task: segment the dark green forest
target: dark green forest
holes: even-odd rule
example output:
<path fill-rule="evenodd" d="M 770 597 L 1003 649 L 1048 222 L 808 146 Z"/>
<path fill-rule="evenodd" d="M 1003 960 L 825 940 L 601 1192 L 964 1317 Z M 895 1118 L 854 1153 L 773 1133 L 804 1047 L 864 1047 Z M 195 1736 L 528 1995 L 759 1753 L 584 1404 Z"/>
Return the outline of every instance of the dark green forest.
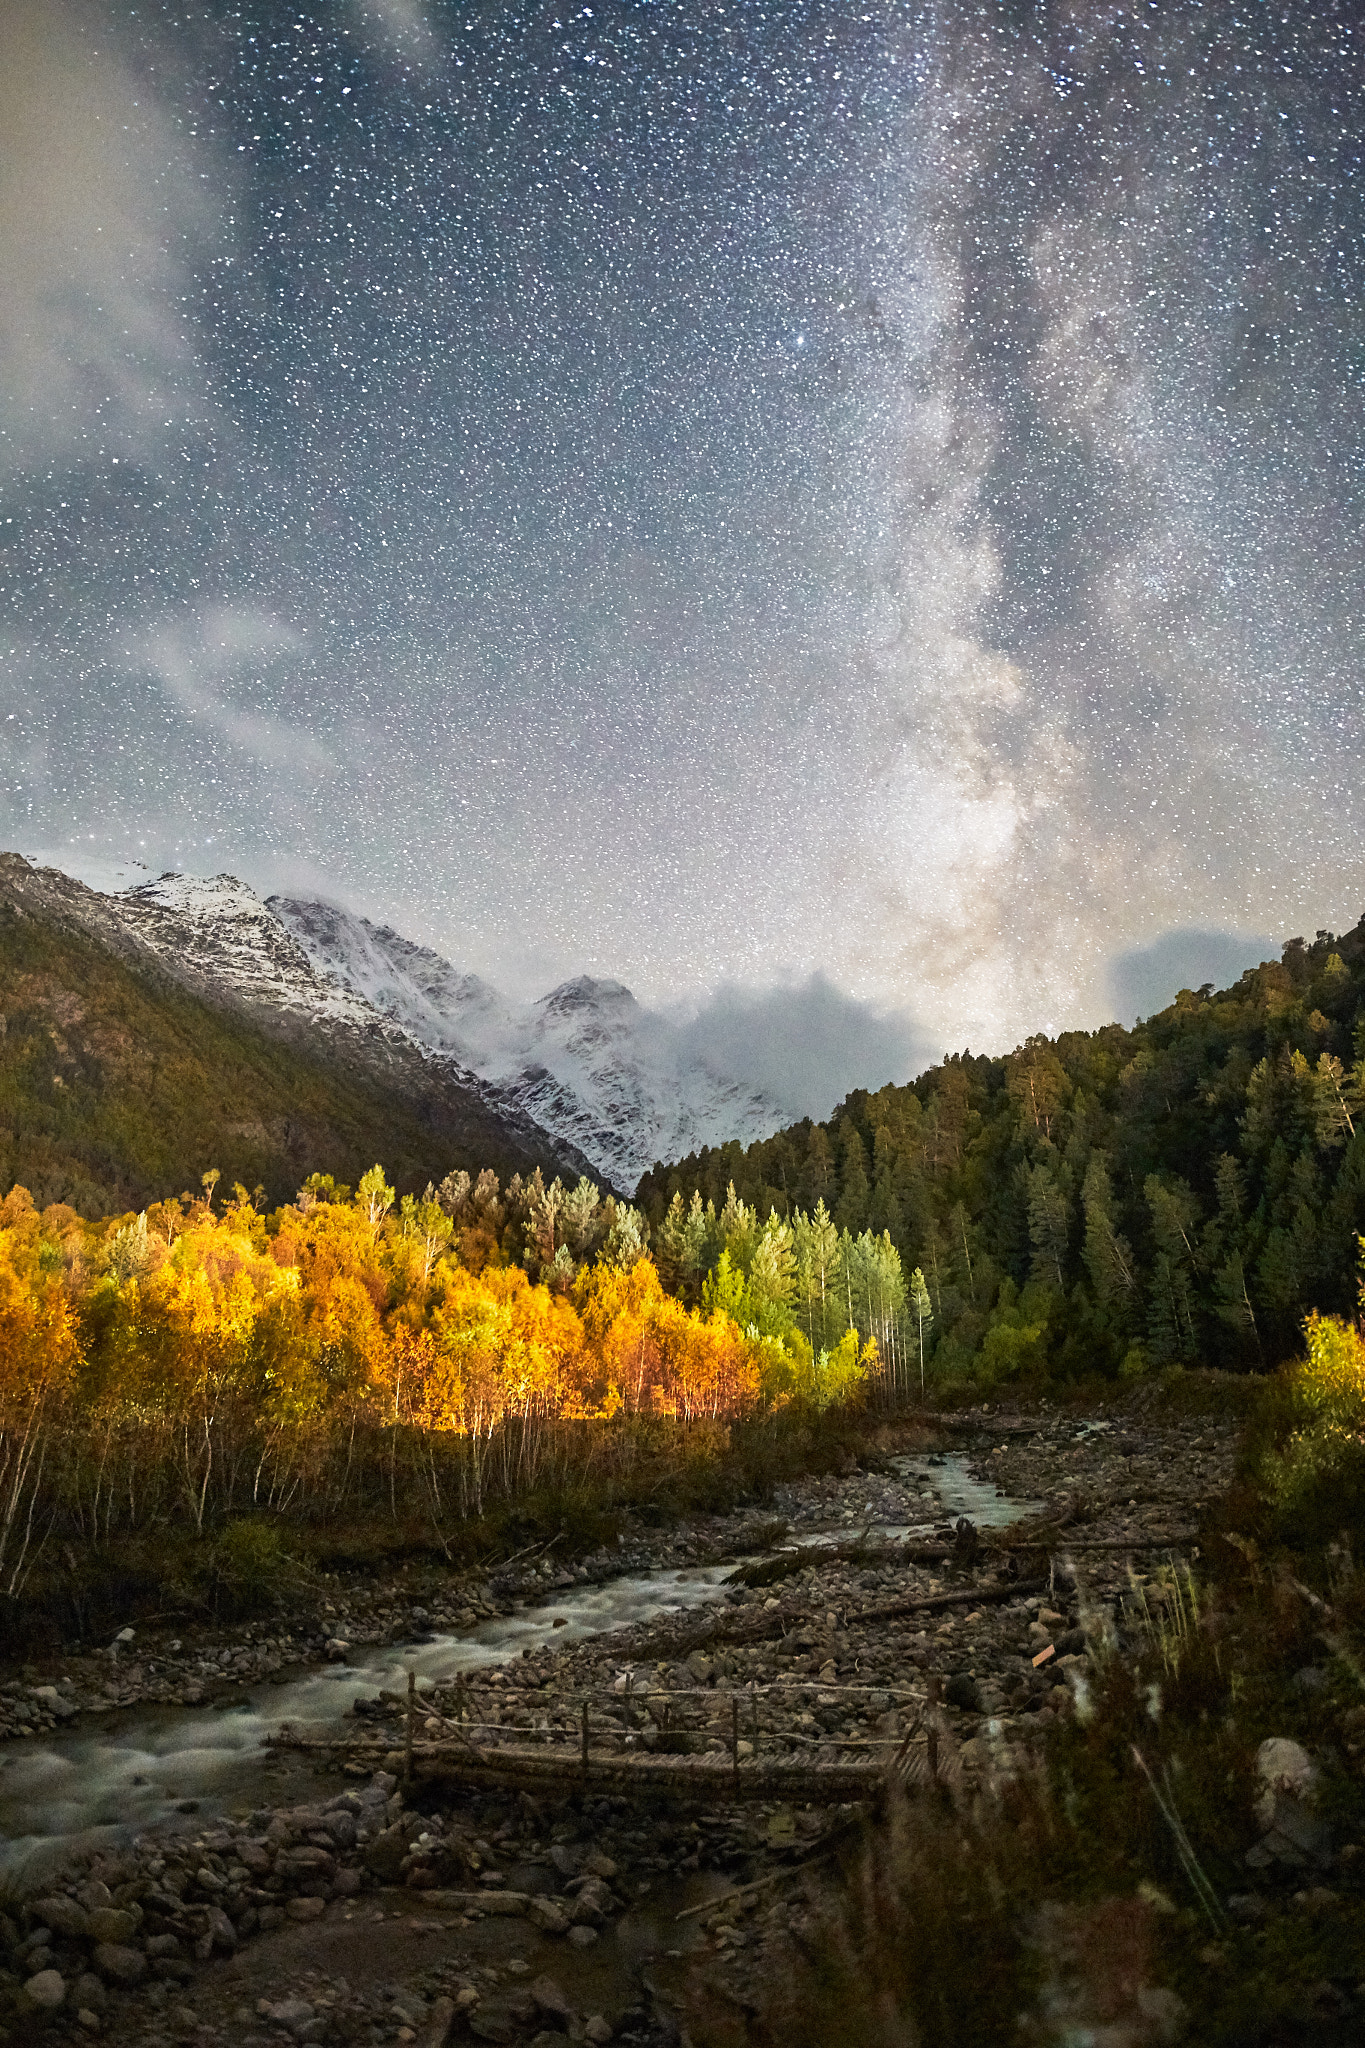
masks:
<path fill-rule="evenodd" d="M 1169 1366 L 1204 1365 L 1240 1371 L 1271 1367 L 1301 1349 L 1303 1317 L 1313 1308 L 1350 1317 L 1356 1308 L 1358 1241 L 1365 1228 L 1365 919 L 1349 933 L 1294 940 L 1227 990 L 1181 990 L 1172 1006 L 1136 1025 L 1033 1037 L 1004 1058 L 956 1054 L 907 1085 L 852 1093 L 825 1123 L 806 1120 L 746 1148 L 731 1143 L 652 1170 L 638 1189 L 665 1280 L 687 1291 L 743 1293 L 746 1258 L 773 1238 L 758 1222 L 773 1216 L 790 1225 L 798 1303 L 818 1298 L 828 1342 L 830 1317 L 849 1319 L 917 1360 L 920 1338 L 933 1377 L 993 1383 L 1133 1377 Z M 809 1272 L 812 1245 L 824 1246 L 819 1273 Z"/>

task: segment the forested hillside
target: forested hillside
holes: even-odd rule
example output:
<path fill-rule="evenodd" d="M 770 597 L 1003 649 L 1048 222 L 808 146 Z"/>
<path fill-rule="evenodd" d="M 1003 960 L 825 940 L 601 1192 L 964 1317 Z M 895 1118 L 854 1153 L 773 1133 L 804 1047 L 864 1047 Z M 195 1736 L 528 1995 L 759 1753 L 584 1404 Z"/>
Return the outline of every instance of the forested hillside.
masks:
<path fill-rule="evenodd" d="M 6 880 L 0 891 L 0 1193 L 23 1184 L 40 1206 L 63 1202 L 89 1218 L 114 1214 L 186 1189 L 197 1191 L 209 1166 L 278 1203 L 319 1168 L 355 1180 L 378 1155 L 389 1161 L 401 1188 L 419 1187 L 454 1164 L 524 1173 L 580 1157 L 525 1119 L 504 1119 L 435 1062 L 424 1065 L 417 1053 L 390 1072 L 347 1056 L 347 1048 L 317 1032 L 308 1044 L 296 1026 L 292 1041 L 237 1010 L 214 1007 L 146 961 L 122 956 L 98 939 L 48 916 Z"/>
<path fill-rule="evenodd" d="M 1296 1351 L 1308 1310 L 1352 1313 L 1358 1237 L 1365 1228 L 1365 919 L 1351 933 L 1295 940 L 1228 990 L 1182 990 L 1171 1007 L 1136 1026 L 1033 1038 L 1003 1059 L 958 1054 L 909 1085 L 853 1094 L 826 1123 L 803 1122 L 745 1149 L 727 1145 L 651 1171 L 636 1195 L 653 1226 L 655 1252 L 666 1282 L 723 1301 L 740 1322 L 774 1320 L 773 1270 L 787 1270 L 786 1300 L 818 1350 L 852 1320 L 917 1380 L 921 1337 L 928 1373 L 1003 1379 L 1133 1373 L 1180 1362 L 1243 1369 L 1272 1365 Z"/>

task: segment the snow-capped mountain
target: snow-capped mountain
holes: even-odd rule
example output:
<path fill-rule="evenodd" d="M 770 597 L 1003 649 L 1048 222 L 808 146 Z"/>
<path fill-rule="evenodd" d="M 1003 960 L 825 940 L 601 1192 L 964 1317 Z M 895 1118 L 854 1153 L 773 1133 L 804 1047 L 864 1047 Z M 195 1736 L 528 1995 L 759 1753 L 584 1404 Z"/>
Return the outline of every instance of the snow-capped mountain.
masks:
<path fill-rule="evenodd" d="M 572 1141 L 539 1125 L 523 1108 L 458 1060 L 448 1048 L 422 1040 L 340 979 L 315 967 L 307 952 L 251 889 L 228 874 L 202 879 L 173 874 L 104 891 L 14 853 L 0 853 L 0 875 L 7 898 L 19 914 L 82 930 L 139 970 L 149 964 L 214 1007 L 238 1010 L 270 1033 L 316 1053 L 345 1077 L 378 1081 L 410 1115 L 414 1107 L 431 1141 L 433 1167 L 441 1169 L 441 1147 L 449 1145 L 459 1157 L 525 1173 L 537 1166 L 573 1181 L 594 1165 Z"/>
<path fill-rule="evenodd" d="M 33 885 L 110 943 L 154 955 L 180 980 L 212 999 L 363 1049 L 368 1065 L 406 1070 L 422 1060 L 475 1091 L 512 1129 L 537 1127 L 562 1147 L 563 1172 L 573 1173 L 584 1158 L 616 1189 L 629 1193 L 651 1164 L 733 1139 L 746 1143 L 790 1121 L 794 1107 L 724 1069 L 674 1022 L 641 1006 L 621 982 L 584 976 L 566 982 L 534 1002 L 513 1002 L 483 980 L 391 929 L 327 903 L 274 896 L 265 900 L 230 874 L 203 879 L 174 873 L 99 890 L 22 862 Z"/>
<path fill-rule="evenodd" d="M 532 1003 L 514 1004 L 484 981 L 391 930 L 333 906 L 275 896 L 264 906 L 304 951 L 318 975 L 370 1004 L 424 1046 L 449 1053 L 547 1130 L 576 1144 L 612 1184 L 629 1192 L 654 1160 L 677 1158 L 709 1144 L 736 1139 L 746 1143 L 779 1127 L 792 1113 L 787 1106 L 698 1056 L 671 1020 L 645 1009 L 619 981 L 579 976 Z"/>

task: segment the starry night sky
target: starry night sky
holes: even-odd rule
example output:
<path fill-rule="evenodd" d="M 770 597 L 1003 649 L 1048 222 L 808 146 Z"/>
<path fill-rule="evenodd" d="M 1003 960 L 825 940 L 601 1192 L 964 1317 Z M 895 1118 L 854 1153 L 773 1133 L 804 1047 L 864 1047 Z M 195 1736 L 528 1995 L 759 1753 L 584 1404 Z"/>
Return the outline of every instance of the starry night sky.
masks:
<path fill-rule="evenodd" d="M 826 978 L 850 998 L 909 1017 L 904 1044 L 990 1048 L 1163 999 L 1206 957 L 1211 978 L 1292 932 L 1352 924 L 1365 906 L 1362 208 L 1365 32 L 1351 4 L 902 4 L 817 0 L 311 6 L 0 0 L 0 549 L 4 842 L 94 876 L 127 858 L 337 896 L 524 993 L 579 970 L 616 975 L 654 1002 Z"/>

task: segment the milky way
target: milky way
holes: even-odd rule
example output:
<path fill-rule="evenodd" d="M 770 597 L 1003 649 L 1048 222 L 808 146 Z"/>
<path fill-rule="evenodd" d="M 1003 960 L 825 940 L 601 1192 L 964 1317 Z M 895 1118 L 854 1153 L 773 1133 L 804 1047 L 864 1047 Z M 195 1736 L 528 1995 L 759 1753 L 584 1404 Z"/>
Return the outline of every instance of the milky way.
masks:
<path fill-rule="evenodd" d="M 0 387 L 5 685 L 4 842 L 78 866 L 124 857 L 332 893 L 518 989 L 582 969 L 619 976 L 649 1000 L 826 977 L 853 996 L 913 1016 L 923 1043 L 990 1046 L 1107 1015 L 1124 967 L 1173 932 L 1272 936 L 1353 922 L 1365 904 L 1362 495 L 1361 42 L 1353 8 L 1311 5 L 648 4 L 89 7 L 3 0 Z"/>

